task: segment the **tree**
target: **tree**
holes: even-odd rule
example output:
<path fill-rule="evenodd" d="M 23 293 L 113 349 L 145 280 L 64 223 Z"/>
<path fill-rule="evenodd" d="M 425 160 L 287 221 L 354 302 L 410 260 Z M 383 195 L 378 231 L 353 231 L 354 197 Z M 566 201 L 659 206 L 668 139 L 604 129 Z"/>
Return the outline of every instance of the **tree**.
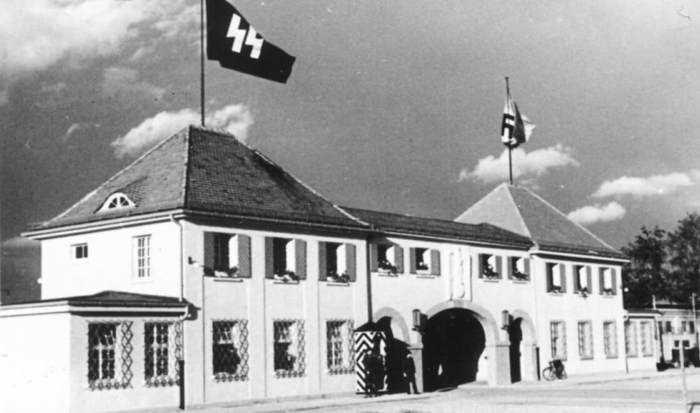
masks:
<path fill-rule="evenodd" d="M 642 227 L 642 233 L 636 236 L 635 240 L 622 250 L 631 261 L 623 267 L 622 275 L 625 288 L 624 297 L 626 308 L 639 308 L 650 307 L 654 297 L 677 303 L 688 303 L 694 293 L 700 295 L 700 214 L 691 213 L 678 222 L 678 227 L 671 233 L 655 227 L 652 231 Z"/>

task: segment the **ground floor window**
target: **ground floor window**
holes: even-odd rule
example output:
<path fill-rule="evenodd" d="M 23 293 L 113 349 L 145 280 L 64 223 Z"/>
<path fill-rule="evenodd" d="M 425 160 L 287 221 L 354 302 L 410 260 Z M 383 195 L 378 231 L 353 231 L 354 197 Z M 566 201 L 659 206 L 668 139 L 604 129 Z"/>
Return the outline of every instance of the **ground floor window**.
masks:
<path fill-rule="evenodd" d="M 294 377 L 300 377 L 304 376 L 305 370 L 305 348 L 304 325 L 303 320 L 274 320 L 273 324 L 274 350 L 274 370 L 277 376 L 281 378 Z"/>
<path fill-rule="evenodd" d="M 627 321 L 625 324 L 625 337 L 626 351 L 626 355 L 632 357 L 637 357 L 638 353 L 637 334 L 636 323 Z"/>
<path fill-rule="evenodd" d="M 215 320 L 213 323 L 213 338 L 212 343 L 213 349 L 213 373 L 215 381 L 244 381 L 248 380 L 248 339 L 247 320 L 238 319 L 236 320 Z"/>
<path fill-rule="evenodd" d="M 328 320 L 326 324 L 327 326 L 327 366 L 330 374 L 348 374 L 354 372 L 354 363 L 353 332 L 354 328 L 352 320 Z"/>
<path fill-rule="evenodd" d="M 605 321 L 604 324 L 604 344 L 605 354 L 607 358 L 615 358 L 618 356 L 617 345 L 617 340 L 616 325 L 614 321 Z"/>
<path fill-rule="evenodd" d="M 643 356 L 653 356 L 653 337 L 652 326 L 651 321 L 644 321 L 640 322 L 641 346 L 641 351 Z"/>
<path fill-rule="evenodd" d="M 173 322 L 147 322 L 144 329 L 145 345 L 145 375 L 146 385 L 155 386 L 175 385 L 179 383 L 179 361 L 182 357 L 181 330 L 181 324 Z"/>
<path fill-rule="evenodd" d="M 132 378 L 131 365 L 132 342 L 133 334 L 131 330 L 132 322 L 124 321 L 106 321 L 102 322 L 88 322 L 88 384 L 91 389 L 115 389 L 128 387 Z"/>
<path fill-rule="evenodd" d="M 551 349 L 552 359 L 556 359 L 564 361 L 568 360 L 567 359 L 566 342 L 566 334 L 565 323 L 562 321 L 553 321 L 550 323 L 551 343 Z"/>
<path fill-rule="evenodd" d="M 593 350 L 593 342 L 592 323 L 589 321 L 580 321 L 578 324 L 579 354 L 582 360 L 588 360 L 593 359 L 594 355 Z"/>

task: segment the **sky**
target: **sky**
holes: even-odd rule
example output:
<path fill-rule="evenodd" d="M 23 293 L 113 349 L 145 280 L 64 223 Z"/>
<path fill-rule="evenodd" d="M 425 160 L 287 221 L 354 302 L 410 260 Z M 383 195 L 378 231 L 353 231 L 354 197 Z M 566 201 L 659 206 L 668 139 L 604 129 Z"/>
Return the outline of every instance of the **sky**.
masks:
<path fill-rule="evenodd" d="M 238 0 L 233 3 L 263 38 L 298 58 L 286 85 L 221 68 L 216 61 L 206 61 L 205 109 L 207 126 L 228 130 L 336 204 L 452 220 L 508 178 L 507 153 L 499 138 L 508 76 L 512 96 L 519 108 L 536 126 L 529 141 L 513 152 L 514 183 L 529 188 L 617 249 L 630 243 L 643 226 L 671 229 L 688 213 L 700 211 L 700 2 L 687 0 L 504 1 L 406 0 Z M 56 216 L 136 159 L 144 151 L 187 125 L 200 123 L 200 2 L 196 0 L 4 0 L 0 15 L 0 236 L 3 271 L 17 271 L 18 257 L 36 256 L 37 244 L 19 237 L 30 225 Z"/>

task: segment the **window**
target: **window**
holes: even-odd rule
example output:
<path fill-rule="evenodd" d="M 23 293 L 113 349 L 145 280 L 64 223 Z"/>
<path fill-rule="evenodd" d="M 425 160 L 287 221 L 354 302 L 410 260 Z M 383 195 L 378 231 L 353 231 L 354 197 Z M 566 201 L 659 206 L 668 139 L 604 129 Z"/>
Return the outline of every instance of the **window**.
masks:
<path fill-rule="evenodd" d="M 174 385 L 179 384 L 179 366 L 178 361 L 182 358 L 181 332 L 180 323 L 168 322 L 149 322 L 145 324 L 145 378 L 147 385 L 155 386 Z"/>
<path fill-rule="evenodd" d="M 410 257 L 409 261 L 411 274 L 440 275 L 440 252 L 437 250 L 433 250 L 425 248 L 410 248 L 409 251 Z"/>
<path fill-rule="evenodd" d="M 150 242 L 151 238 L 150 236 L 142 236 L 134 238 L 134 272 L 137 279 L 146 279 L 150 278 L 151 272 Z"/>
<path fill-rule="evenodd" d="M 640 321 L 641 347 L 641 351 L 643 356 L 653 356 L 653 340 L 652 325 L 650 321 Z"/>
<path fill-rule="evenodd" d="M 244 381 L 248 380 L 248 341 L 247 320 L 215 320 L 213 323 L 212 339 L 213 369 L 214 380 L 218 382 L 225 381 Z"/>
<path fill-rule="evenodd" d="M 695 322 L 693 321 L 689 321 L 688 324 L 688 331 L 686 332 L 693 334 L 691 333 L 695 333 Z"/>
<path fill-rule="evenodd" d="M 566 279 L 565 268 L 564 264 L 550 263 L 546 263 L 547 287 L 548 292 L 562 293 L 566 292 Z"/>
<path fill-rule="evenodd" d="M 354 369 L 353 332 L 354 328 L 352 320 L 328 320 L 326 324 L 327 328 L 327 366 L 331 375 L 340 374 L 349 374 L 354 373 Z"/>
<path fill-rule="evenodd" d="M 479 254 L 479 271 L 478 269 L 479 278 L 496 279 L 502 278 L 502 264 L 501 257 L 489 254 Z"/>
<path fill-rule="evenodd" d="M 274 320 L 273 325 L 274 349 L 274 370 L 278 378 L 303 377 L 305 370 L 305 350 L 304 325 L 302 320 Z"/>
<path fill-rule="evenodd" d="M 204 266 L 205 271 L 216 277 L 226 277 L 247 278 L 251 278 L 251 244 L 249 236 L 242 234 L 218 233 L 207 233 L 204 234 L 205 240 Z"/>
<path fill-rule="evenodd" d="M 592 323 L 589 321 L 579 321 L 578 326 L 579 355 L 582 360 L 590 360 L 594 358 L 593 349 L 593 342 Z"/>
<path fill-rule="evenodd" d="M 552 359 L 567 361 L 566 340 L 566 332 L 565 325 L 563 321 L 553 321 L 550 323 L 551 343 L 551 349 Z"/>
<path fill-rule="evenodd" d="M 88 259 L 88 246 L 87 242 L 82 244 L 71 245 L 71 259 L 74 261 L 84 261 Z"/>
<path fill-rule="evenodd" d="M 265 238 L 265 244 L 266 256 L 265 260 L 266 268 L 266 278 L 284 281 L 285 282 L 302 280 L 306 279 L 306 241 L 295 239 L 273 238 Z"/>
<path fill-rule="evenodd" d="M 687 321 L 682 321 L 681 324 L 681 330 L 683 333 L 687 333 L 688 331 Z"/>
<path fill-rule="evenodd" d="M 319 279 L 322 281 L 345 282 L 344 283 L 356 281 L 356 247 L 352 244 L 346 244 L 327 242 L 319 242 Z"/>
<path fill-rule="evenodd" d="M 530 263 L 528 258 L 516 257 L 509 257 L 508 261 L 509 265 L 509 269 L 508 274 L 509 278 L 518 280 L 525 281 L 529 280 L 530 274 Z"/>
<path fill-rule="evenodd" d="M 572 268 L 574 268 L 574 283 L 575 292 L 580 294 L 585 295 L 590 293 L 592 289 L 591 284 L 591 268 L 588 266 L 576 265 Z"/>
<path fill-rule="evenodd" d="M 103 205 L 100 209 L 100 212 L 105 211 L 119 209 L 134 207 L 135 205 L 125 194 L 121 193 L 116 193 L 111 195 L 110 195 Z"/>
<path fill-rule="evenodd" d="M 376 246 L 377 254 L 377 271 L 384 273 L 396 274 L 402 272 L 403 272 L 403 249 L 396 245 L 389 245 L 381 244 Z"/>
<path fill-rule="evenodd" d="M 617 342 L 616 323 L 613 321 L 605 321 L 604 324 L 604 346 L 605 354 L 607 358 L 617 358 L 618 354 L 617 349 Z"/>
<path fill-rule="evenodd" d="M 601 294 L 606 295 L 616 295 L 616 273 L 614 269 L 610 268 L 600 268 L 600 274 L 599 272 Z"/>
<path fill-rule="evenodd" d="M 637 336 L 636 323 L 629 321 L 625 323 L 625 333 L 626 353 L 628 357 L 636 357 L 638 354 Z"/>
<path fill-rule="evenodd" d="M 672 322 L 670 321 L 666 321 L 665 324 L 665 332 L 671 334 L 673 333 Z"/>
<path fill-rule="evenodd" d="M 115 389 L 128 387 L 132 377 L 130 367 L 132 363 L 131 359 L 132 347 L 131 342 L 133 335 L 131 331 L 132 322 L 120 321 L 113 322 L 94 322 L 88 323 L 88 384 L 91 389 Z"/>

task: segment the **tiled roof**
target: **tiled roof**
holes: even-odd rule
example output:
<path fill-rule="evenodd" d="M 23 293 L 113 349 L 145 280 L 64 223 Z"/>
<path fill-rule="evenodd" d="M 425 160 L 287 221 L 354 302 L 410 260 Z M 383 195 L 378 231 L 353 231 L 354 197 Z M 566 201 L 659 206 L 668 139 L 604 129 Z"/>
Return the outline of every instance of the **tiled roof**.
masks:
<path fill-rule="evenodd" d="M 514 248 L 529 249 L 533 243 L 525 237 L 489 224 L 468 224 L 432 218 L 428 218 L 343 207 L 347 212 L 372 226 L 374 230 L 381 232 L 390 232 L 416 236 L 420 236 L 446 238 L 464 241 L 493 243 L 510 246 Z"/>
<path fill-rule="evenodd" d="M 542 251 L 570 253 L 617 258 L 625 258 L 622 254 L 586 229 L 570 220 L 561 212 L 543 199 L 526 188 L 502 184 L 458 217 L 455 221 L 469 223 L 488 222 L 532 239 Z"/>
<path fill-rule="evenodd" d="M 133 293 L 117 291 L 105 291 L 91 295 L 59 298 L 20 303 L 19 305 L 30 305 L 36 303 L 44 304 L 49 303 L 59 303 L 64 302 L 69 305 L 80 307 L 81 306 L 125 307 L 164 307 L 171 308 L 184 307 L 188 305 L 188 301 L 181 301 L 177 298 Z"/>
<path fill-rule="evenodd" d="M 194 126 L 186 128 L 159 144 L 59 216 L 32 229 L 38 230 L 164 211 L 181 209 L 193 213 L 225 214 L 243 218 L 273 219 L 287 222 L 361 229 L 366 226 L 350 217 L 330 202 L 295 178 L 257 151 L 238 141 L 231 135 Z M 107 198 L 117 192 L 125 193 L 136 204 L 135 208 L 116 209 L 105 212 L 98 212 Z"/>

